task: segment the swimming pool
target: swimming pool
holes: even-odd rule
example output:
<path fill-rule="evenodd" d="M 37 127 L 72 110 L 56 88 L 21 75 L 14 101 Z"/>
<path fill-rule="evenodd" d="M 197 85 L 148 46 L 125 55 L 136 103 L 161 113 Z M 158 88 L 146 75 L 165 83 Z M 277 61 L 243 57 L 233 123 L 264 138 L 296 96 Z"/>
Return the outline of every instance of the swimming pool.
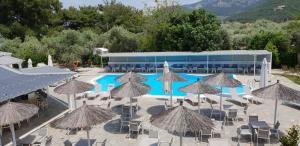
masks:
<path fill-rule="evenodd" d="M 162 89 L 163 83 L 162 85 L 162 81 L 158 81 L 155 79 L 162 75 L 163 74 L 143 74 L 148 80 L 145 82 L 144 83 L 151 86 L 151 89 L 149 93 L 147 94 L 154 95 L 170 95 L 168 94 L 164 94 Z M 194 82 L 199 78 L 202 78 L 206 76 L 202 76 L 194 75 L 183 73 L 182 73 L 177 74 L 187 79 L 187 81 L 185 82 L 173 82 L 173 95 L 176 96 L 184 96 L 187 94 L 184 92 L 182 92 L 178 90 L 179 88 Z M 119 76 L 123 74 L 115 75 L 117 74 L 109 74 L 111 75 L 106 75 L 96 80 L 96 83 L 101 85 L 101 91 L 107 91 L 108 89 L 108 85 L 110 84 L 114 84 L 115 87 L 121 85 L 121 83 L 114 80 Z M 243 86 L 241 86 L 236 88 L 235 89 L 238 94 L 243 94 L 244 92 Z M 222 90 L 222 93 L 226 95 L 230 95 L 230 91 L 229 88 L 224 87 Z"/>

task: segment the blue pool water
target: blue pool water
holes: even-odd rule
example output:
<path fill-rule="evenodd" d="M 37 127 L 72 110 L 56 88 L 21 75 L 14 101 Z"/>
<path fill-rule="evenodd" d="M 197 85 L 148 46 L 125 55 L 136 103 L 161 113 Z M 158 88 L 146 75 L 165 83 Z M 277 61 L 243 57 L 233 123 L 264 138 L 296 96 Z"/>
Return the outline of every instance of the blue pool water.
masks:
<path fill-rule="evenodd" d="M 145 82 L 144 83 L 151 86 L 151 89 L 149 93 L 151 95 L 169 95 L 163 93 L 162 86 L 163 86 L 162 81 L 158 81 L 155 79 L 162 75 L 163 74 L 144 74 L 144 75 L 148 80 Z M 179 88 L 191 83 L 195 82 L 198 78 L 202 78 L 205 76 L 200 76 L 182 73 L 179 73 L 179 75 L 187 79 L 187 81 L 183 82 L 173 82 L 173 95 L 176 96 L 184 96 L 187 94 L 178 90 Z M 122 84 L 120 82 L 116 82 L 115 80 L 119 75 L 106 75 L 96 80 L 96 83 L 101 85 L 101 91 L 107 91 L 108 89 L 108 85 L 110 84 L 114 84 L 115 86 L 116 87 Z M 238 94 L 243 94 L 244 92 L 243 86 L 239 86 L 241 87 L 237 87 L 236 90 Z M 222 93 L 228 95 L 230 94 L 230 92 L 229 88 L 224 87 L 222 90 Z"/>

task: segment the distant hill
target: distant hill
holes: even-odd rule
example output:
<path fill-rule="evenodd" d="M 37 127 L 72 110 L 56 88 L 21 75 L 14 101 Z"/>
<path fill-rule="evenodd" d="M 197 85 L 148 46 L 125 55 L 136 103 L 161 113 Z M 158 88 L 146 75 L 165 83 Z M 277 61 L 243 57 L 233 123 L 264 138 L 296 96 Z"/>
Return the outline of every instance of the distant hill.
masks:
<path fill-rule="evenodd" d="M 184 5 L 183 4 L 184 9 L 188 10 L 192 10 L 202 8 L 214 13 L 219 16 L 226 17 L 226 16 L 230 16 L 237 13 L 242 12 L 250 8 L 254 7 L 264 0 L 203 0 L 192 4 Z"/>
<path fill-rule="evenodd" d="M 276 21 L 278 22 L 293 19 L 300 16 L 300 0 L 263 0 L 265 1 L 261 4 L 254 7 L 250 8 L 247 10 L 233 15 L 227 18 L 225 20 L 232 21 L 249 22 L 254 21 L 258 19 L 266 19 Z"/>

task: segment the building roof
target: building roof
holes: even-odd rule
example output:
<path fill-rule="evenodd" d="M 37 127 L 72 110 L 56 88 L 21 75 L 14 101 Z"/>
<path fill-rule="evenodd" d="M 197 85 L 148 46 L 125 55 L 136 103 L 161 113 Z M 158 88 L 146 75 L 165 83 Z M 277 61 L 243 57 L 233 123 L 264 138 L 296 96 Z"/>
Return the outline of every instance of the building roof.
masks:
<path fill-rule="evenodd" d="M 268 55 L 272 53 L 266 50 L 221 50 L 219 51 L 212 51 L 194 52 L 129 52 L 111 53 L 104 54 L 101 56 L 106 57 L 146 57 L 163 56 L 198 56 L 217 55 Z"/>
<path fill-rule="evenodd" d="M 26 74 L 66 74 L 75 73 L 73 72 L 72 72 L 68 69 L 62 69 L 57 67 L 49 66 L 41 66 L 41 67 L 25 68 L 21 69 L 20 71 Z"/>
<path fill-rule="evenodd" d="M 4 52 L 0 51 L 0 57 L 3 56 L 10 56 L 11 54 L 12 53 L 6 52 Z"/>
<path fill-rule="evenodd" d="M 16 97 L 22 95 L 41 89 L 57 82 L 71 77 L 72 73 L 71 72 L 67 74 L 27 74 L 17 70 L 4 66 L 0 66 L 0 75 L 1 73 L 0 80 L 0 102 L 2 102 Z"/>
<path fill-rule="evenodd" d="M 24 62 L 23 61 L 22 59 L 16 58 L 9 55 L 7 55 L 1 56 L 0 54 L 0 65 L 5 65 L 16 64 Z"/>

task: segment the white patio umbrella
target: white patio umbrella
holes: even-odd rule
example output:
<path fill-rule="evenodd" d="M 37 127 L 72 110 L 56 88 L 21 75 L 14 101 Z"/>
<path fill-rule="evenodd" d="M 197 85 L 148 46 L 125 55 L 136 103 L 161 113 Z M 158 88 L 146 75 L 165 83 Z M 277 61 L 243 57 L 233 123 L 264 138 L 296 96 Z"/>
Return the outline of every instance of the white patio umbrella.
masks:
<path fill-rule="evenodd" d="M 53 66 L 53 63 L 51 55 L 48 55 L 48 66 Z"/>
<path fill-rule="evenodd" d="M 169 65 L 167 61 L 165 61 L 164 64 L 163 74 L 164 78 L 163 83 L 163 89 L 164 93 L 169 93 L 170 91 L 170 86 L 169 88 L 170 82 L 165 79 L 165 75 L 169 72 L 170 72 L 169 67 Z"/>
<path fill-rule="evenodd" d="M 264 87 L 268 85 L 268 64 L 266 58 L 264 58 L 262 63 L 260 75 L 260 88 Z"/>
<path fill-rule="evenodd" d="M 32 68 L 33 67 L 32 62 L 32 61 L 29 57 L 28 62 L 28 68 Z"/>

